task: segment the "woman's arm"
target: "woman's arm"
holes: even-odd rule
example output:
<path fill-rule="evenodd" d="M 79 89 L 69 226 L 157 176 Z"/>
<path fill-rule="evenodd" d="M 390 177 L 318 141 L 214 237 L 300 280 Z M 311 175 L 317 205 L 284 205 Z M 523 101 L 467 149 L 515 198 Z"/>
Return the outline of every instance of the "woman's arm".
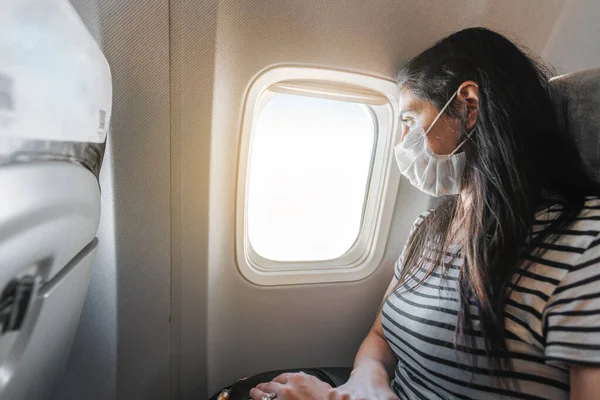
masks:
<path fill-rule="evenodd" d="M 354 367 L 348 382 L 338 388 L 332 389 L 327 393 L 326 399 L 331 400 L 354 399 L 391 400 L 399 400 L 389 385 L 393 375 L 396 364 L 396 359 L 384 336 L 380 311 L 374 323 L 366 337 L 363 341 L 355 358 Z M 393 278 L 384 298 L 395 288 L 398 282 L 396 278 Z"/>
<path fill-rule="evenodd" d="M 600 391 L 597 384 L 600 382 L 600 368 L 596 367 L 570 367 L 570 383 L 571 389 L 570 396 L 570 400 L 600 400 Z"/>
<path fill-rule="evenodd" d="M 543 338 L 545 343 L 544 354 L 549 364 L 570 369 L 570 400 L 600 400 L 600 389 L 598 384 L 600 380 L 600 290 L 597 279 L 600 275 L 600 234 L 595 239 L 591 240 L 587 248 L 573 264 L 572 268 L 565 273 L 560 282 L 547 302 L 543 314 L 545 318 L 542 330 L 545 334 Z M 587 212 L 586 218 L 598 215 L 596 210 L 589 208 Z M 594 221 L 593 230 L 598 227 Z"/>
<path fill-rule="evenodd" d="M 384 335 L 382 324 L 382 315 L 380 311 L 374 323 L 365 339 L 363 341 L 355 358 L 352 375 L 360 373 L 367 373 L 384 378 L 388 381 L 393 378 L 396 365 L 396 360 L 394 354 L 387 341 Z M 386 292 L 384 300 L 398 284 L 397 280 L 394 276 Z"/>

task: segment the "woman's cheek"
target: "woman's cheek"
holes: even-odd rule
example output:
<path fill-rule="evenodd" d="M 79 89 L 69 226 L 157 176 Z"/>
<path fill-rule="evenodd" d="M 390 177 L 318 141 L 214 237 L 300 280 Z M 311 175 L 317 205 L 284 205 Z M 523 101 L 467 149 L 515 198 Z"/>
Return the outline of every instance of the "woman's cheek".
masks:
<path fill-rule="evenodd" d="M 434 153 L 442 155 L 443 154 L 449 154 L 452 150 L 448 151 L 447 152 L 445 148 L 443 139 L 442 139 L 431 134 L 427 136 L 428 142 L 430 148 Z"/>

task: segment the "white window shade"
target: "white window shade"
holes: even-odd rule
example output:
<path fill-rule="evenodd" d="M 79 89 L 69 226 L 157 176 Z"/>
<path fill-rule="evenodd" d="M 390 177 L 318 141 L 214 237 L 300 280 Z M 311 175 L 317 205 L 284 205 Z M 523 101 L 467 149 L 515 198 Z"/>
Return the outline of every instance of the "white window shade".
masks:
<path fill-rule="evenodd" d="M 346 84 L 338 82 L 328 82 L 312 80 L 286 80 L 275 84 L 269 87 L 269 90 L 275 92 L 324 98 L 357 103 L 382 106 L 387 104 L 389 100 L 385 96 L 378 92 L 367 88 L 351 84 Z"/>

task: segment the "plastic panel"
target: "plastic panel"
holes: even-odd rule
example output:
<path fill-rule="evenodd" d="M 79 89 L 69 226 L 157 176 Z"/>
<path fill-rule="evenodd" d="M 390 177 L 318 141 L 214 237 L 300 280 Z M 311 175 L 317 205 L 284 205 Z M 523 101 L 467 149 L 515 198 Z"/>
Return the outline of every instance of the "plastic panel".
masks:
<path fill-rule="evenodd" d="M 36 277 L 32 296 L 20 330 L 6 332 L 0 338 L 0 398 L 16 400 L 24 399 L 31 400 L 47 398 L 66 362 L 82 308 L 88 284 L 97 244 L 95 237 L 100 215 L 100 195 L 97 180 L 91 172 L 75 164 L 52 162 L 9 165 L 0 169 L 0 185 L 4 194 L 0 199 L 0 257 L 2 261 L 0 272 L 0 291 L 13 279 L 28 275 Z"/>

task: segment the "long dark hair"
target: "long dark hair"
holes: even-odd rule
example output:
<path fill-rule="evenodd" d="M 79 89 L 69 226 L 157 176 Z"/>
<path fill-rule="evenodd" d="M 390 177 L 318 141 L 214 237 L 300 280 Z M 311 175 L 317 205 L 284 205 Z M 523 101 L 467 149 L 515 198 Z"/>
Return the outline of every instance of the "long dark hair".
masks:
<path fill-rule="evenodd" d="M 463 82 L 473 80 L 479 86 L 479 112 L 477 124 L 465 150 L 467 162 L 461 187 L 468 192 L 471 203 L 467 206 L 461 203 L 460 196 L 446 196 L 438 207 L 420 224 L 407 245 L 398 287 L 415 278 L 415 274 L 424 269 L 426 273 L 417 282 L 422 283 L 436 268 L 448 272 L 447 254 L 451 243 L 459 241 L 463 263 L 458 279 L 459 305 L 455 345 L 472 331 L 471 305 L 477 309 L 488 358 L 496 372 L 512 368 L 507 352 L 504 315 L 505 305 L 519 272 L 528 266 L 525 255 L 544 251 L 540 244 L 555 240 L 558 232 L 570 223 L 583 207 L 586 196 L 599 194 L 598 185 L 589 177 L 573 138 L 568 135 L 559 122 L 560 109 L 551 99 L 562 96 L 548 82 L 551 71 L 502 35 L 484 28 L 469 28 L 448 36 L 407 63 L 398 74 L 398 85 L 441 109 Z M 531 230 L 539 205 L 549 200 L 562 210 L 561 215 L 539 233 Z M 446 112 L 452 117 L 465 121 L 466 111 L 456 99 Z M 460 224 L 463 235 L 453 238 L 448 230 L 453 221 Z M 424 254 L 427 250 L 429 267 L 425 267 Z"/>

